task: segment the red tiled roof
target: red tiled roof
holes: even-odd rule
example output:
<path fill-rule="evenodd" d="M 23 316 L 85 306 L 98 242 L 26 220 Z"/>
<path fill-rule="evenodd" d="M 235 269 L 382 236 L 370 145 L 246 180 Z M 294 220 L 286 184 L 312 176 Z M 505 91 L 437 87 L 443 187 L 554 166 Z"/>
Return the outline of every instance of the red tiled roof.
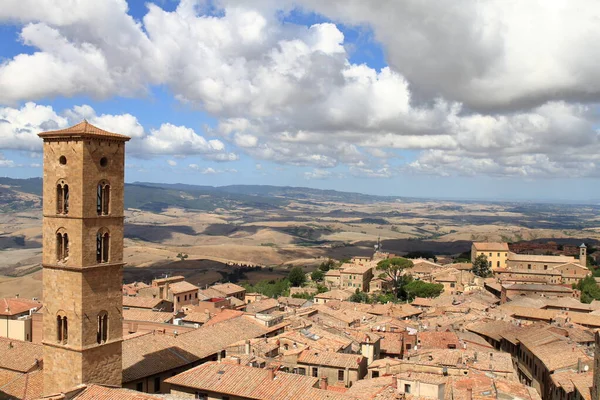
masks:
<path fill-rule="evenodd" d="M 141 308 L 150 309 L 154 308 L 164 300 L 160 298 L 146 297 L 139 297 L 123 296 L 123 307 Z"/>
<path fill-rule="evenodd" d="M 43 358 L 43 346 L 39 344 L 2 337 L 0 337 L 0 369 L 6 369 L 21 372 L 27 372 L 35 368 L 37 364 L 36 360 L 40 362 Z"/>
<path fill-rule="evenodd" d="M 0 316 L 12 316 L 20 314 L 27 312 L 31 309 L 38 309 L 42 307 L 42 303 L 38 301 L 31 300 L 18 298 L 2 298 L 0 301 Z"/>
<path fill-rule="evenodd" d="M 1 396 L 6 394 L 8 399 L 32 400 L 40 398 L 43 393 L 43 370 L 37 370 L 32 372 L 20 375 L 20 376 L 9 383 L 0 387 L 0 398 L 6 398 Z"/>
<path fill-rule="evenodd" d="M 305 364 L 336 367 L 341 368 L 358 369 L 360 364 L 364 359 L 363 355 L 355 354 L 351 354 L 332 352 L 309 349 L 310 350 L 305 350 L 298 356 L 298 363 Z"/>
<path fill-rule="evenodd" d="M 309 394 L 319 379 L 300 375 L 280 372 L 273 372 L 273 379 L 269 370 L 225 363 L 209 362 L 165 380 L 170 384 L 245 398 L 261 400 L 307 399 L 312 398 Z"/>
<path fill-rule="evenodd" d="M 173 283 L 169 285 L 169 289 L 173 294 L 177 294 L 192 291 L 198 291 L 198 287 L 190 283 L 185 281 L 183 281 L 179 282 Z"/>
<path fill-rule="evenodd" d="M 124 135 L 106 131 L 94 126 L 85 120 L 75 125 L 64 129 L 39 133 L 38 136 L 42 138 L 67 137 L 72 136 L 101 137 L 126 141 L 130 140 L 130 137 Z"/>

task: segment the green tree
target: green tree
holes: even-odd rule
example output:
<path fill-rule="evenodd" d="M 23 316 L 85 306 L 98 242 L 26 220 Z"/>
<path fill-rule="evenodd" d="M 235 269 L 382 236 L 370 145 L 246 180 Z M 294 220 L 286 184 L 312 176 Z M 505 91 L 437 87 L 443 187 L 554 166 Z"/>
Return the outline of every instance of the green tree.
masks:
<path fill-rule="evenodd" d="M 473 273 L 478 276 L 483 277 L 487 277 L 491 276 L 491 269 L 488 261 L 486 256 L 482 254 L 477 257 L 473 263 L 472 270 Z"/>
<path fill-rule="evenodd" d="M 304 273 L 302 268 L 298 266 L 294 267 L 294 269 L 293 267 L 288 276 L 288 279 L 292 286 L 302 286 L 306 280 L 306 278 L 305 273 Z"/>
<path fill-rule="evenodd" d="M 331 260 L 333 259 L 328 259 L 328 260 L 321 263 L 319 267 L 319 270 L 326 272 L 328 271 L 335 266 L 335 261 Z"/>
<path fill-rule="evenodd" d="M 428 298 L 435 297 L 439 296 L 442 292 L 444 288 L 442 284 L 435 284 L 429 283 L 419 280 L 414 280 L 403 287 L 404 292 L 406 293 L 406 297 L 408 300 L 412 300 L 416 297 L 424 297 Z"/>
<path fill-rule="evenodd" d="M 388 280 L 392 283 L 393 290 L 396 296 L 399 296 L 403 281 L 402 273 L 404 269 L 412 267 L 413 265 L 412 261 L 399 257 L 394 258 L 390 258 L 382 260 L 377 265 L 376 269 L 382 272 L 381 277 Z"/>
<path fill-rule="evenodd" d="M 575 287 L 581 291 L 581 303 L 590 303 L 594 300 L 600 300 L 600 288 L 593 277 L 588 276 L 580 281 Z"/>
<path fill-rule="evenodd" d="M 370 303 L 371 301 L 367 293 L 363 292 L 362 292 L 358 289 L 357 288 L 355 292 L 349 299 L 349 301 L 359 303 Z"/>
<path fill-rule="evenodd" d="M 188 258 L 188 254 L 186 254 L 179 252 L 181 253 L 178 253 L 176 257 L 180 259 L 180 261 L 182 261 Z"/>
<path fill-rule="evenodd" d="M 315 282 L 319 282 L 323 280 L 325 273 L 321 270 L 320 269 L 313 271 L 311 274 L 311 279 Z"/>

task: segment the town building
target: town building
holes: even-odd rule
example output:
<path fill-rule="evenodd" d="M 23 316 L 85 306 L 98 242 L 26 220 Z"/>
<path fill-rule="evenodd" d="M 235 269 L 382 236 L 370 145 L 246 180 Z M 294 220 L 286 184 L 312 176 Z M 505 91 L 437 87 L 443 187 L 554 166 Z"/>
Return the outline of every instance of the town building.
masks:
<path fill-rule="evenodd" d="M 473 242 L 471 250 L 471 261 L 474 262 L 478 256 L 482 255 L 486 256 L 488 262 L 491 269 L 494 270 L 507 267 L 507 263 L 509 248 L 507 243 L 489 242 Z"/>
<path fill-rule="evenodd" d="M 0 337 L 28 341 L 32 341 L 33 331 L 32 315 L 42 308 L 42 303 L 36 300 L 32 300 L 17 298 L 4 298 L 0 300 Z"/>
<path fill-rule="evenodd" d="M 44 174 L 43 199 L 43 253 L 42 257 L 44 302 L 44 393 L 57 393 L 84 383 L 96 383 L 120 386 L 122 381 L 122 274 L 123 264 L 124 174 L 125 143 L 130 137 L 102 130 L 85 121 L 65 129 L 40 133 L 43 143 Z"/>

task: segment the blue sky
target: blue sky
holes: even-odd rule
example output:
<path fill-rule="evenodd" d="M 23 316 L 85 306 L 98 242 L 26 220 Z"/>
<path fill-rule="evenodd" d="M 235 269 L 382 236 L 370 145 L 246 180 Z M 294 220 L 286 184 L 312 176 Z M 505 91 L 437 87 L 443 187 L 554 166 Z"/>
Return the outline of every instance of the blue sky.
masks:
<path fill-rule="evenodd" d="M 15 177 L 41 176 L 41 156 L 34 135 L 48 126 L 62 127 L 86 118 L 98 126 L 131 135 L 125 180 L 208 185 L 253 184 L 304 186 L 386 195 L 459 199 L 528 200 L 583 202 L 600 200 L 597 182 L 599 142 L 596 93 L 594 65 L 582 72 L 550 45 L 554 37 L 539 31 L 541 43 L 528 59 L 516 64 L 530 38 L 518 39 L 524 23 L 516 17 L 527 11 L 547 19 L 548 30 L 557 19 L 553 9 L 504 10 L 497 18 L 509 28 L 485 33 L 492 39 L 482 42 L 468 27 L 479 33 L 481 10 L 440 10 L 427 3 L 406 11 L 399 5 L 369 7 L 367 3 L 347 6 L 335 0 L 323 5 L 314 1 L 259 1 L 251 5 L 234 0 L 216 2 L 188 1 L 128 2 L 128 9 L 118 2 L 98 1 L 92 11 L 84 1 L 71 10 L 53 8 L 49 2 L 40 2 L 37 13 L 26 13 L 27 4 L 9 1 L 0 16 L 0 122 L 0 175 Z M 573 18 L 562 22 L 573 43 L 565 43 L 575 61 L 581 59 L 575 39 L 593 39 L 598 32 Z M 538 68 L 536 57 L 554 68 Z M 432 27 L 435 20 L 455 22 Z M 478 7 L 496 7 L 483 1 Z"/>

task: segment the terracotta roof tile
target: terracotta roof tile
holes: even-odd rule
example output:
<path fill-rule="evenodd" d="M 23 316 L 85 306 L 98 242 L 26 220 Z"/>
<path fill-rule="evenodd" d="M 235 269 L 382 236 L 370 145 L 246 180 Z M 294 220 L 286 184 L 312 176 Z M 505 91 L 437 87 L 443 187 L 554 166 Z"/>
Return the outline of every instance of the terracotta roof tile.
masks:
<path fill-rule="evenodd" d="M 227 295 L 228 296 L 238 293 L 245 290 L 246 289 L 238 285 L 231 283 L 224 283 L 226 284 L 221 284 L 213 285 L 211 288 L 223 293 Z"/>
<path fill-rule="evenodd" d="M 0 368 L 21 372 L 27 372 L 35 368 L 37 364 L 36 360 L 40 362 L 43 358 L 43 346 L 39 344 L 0 337 L 0 354 L 2 355 L 0 358 Z"/>
<path fill-rule="evenodd" d="M 31 300 L 18 298 L 2 298 L 0 301 L 0 315 L 5 316 L 12 316 L 20 314 L 27 312 L 32 309 L 38 309 L 42 307 L 42 303 L 38 301 Z"/>
<path fill-rule="evenodd" d="M 507 243 L 494 242 L 474 242 L 473 245 L 477 251 L 509 251 L 509 248 Z"/>
<path fill-rule="evenodd" d="M 358 369 L 360 364 L 365 359 L 362 355 L 356 354 L 339 353 L 328 351 L 323 351 L 312 349 L 308 349 L 301 352 L 298 358 L 298 364 L 305 364 L 336 367 L 341 368 Z"/>
<path fill-rule="evenodd" d="M 139 297 L 123 296 L 123 307 L 141 308 L 150 309 L 154 308 L 162 302 L 166 300 L 160 298 L 146 297 Z"/>
<path fill-rule="evenodd" d="M 124 135 L 106 131 L 94 126 L 85 120 L 75 125 L 64 129 L 39 133 L 38 136 L 42 138 L 67 137 L 72 136 L 101 137 L 126 141 L 130 140 L 130 137 Z"/>
<path fill-rule="evenodd" d="M 6 385 L 0 387 L 0 395 L 4 394 L 8 395 L 8 399 L 14 398 L 24 400 L 29 400 L 38 399 L 43 393 L 43 370 L 37 370 L 32 372 L 21 375 Z"/>
<path fill-rule="evenodd" d="M 186 281 L 181 281 L 183 282 L 179 282 L 173 283 L 169 285 L 169 289 L 173 294 L 177 294 L 192 291 L 198 291 L 198 287 Z"/>
<path fill-rule="evenodd" d="M 167 323 L 171 322 L 173 318 L 173 314 L 168 312 L 164 312 L 154 311 L 146 309 L 134 309 L 136 308 L 129 309 L 123 308 L 123 319 L 130 321 L 147 321 L 157 323 Z"/>

